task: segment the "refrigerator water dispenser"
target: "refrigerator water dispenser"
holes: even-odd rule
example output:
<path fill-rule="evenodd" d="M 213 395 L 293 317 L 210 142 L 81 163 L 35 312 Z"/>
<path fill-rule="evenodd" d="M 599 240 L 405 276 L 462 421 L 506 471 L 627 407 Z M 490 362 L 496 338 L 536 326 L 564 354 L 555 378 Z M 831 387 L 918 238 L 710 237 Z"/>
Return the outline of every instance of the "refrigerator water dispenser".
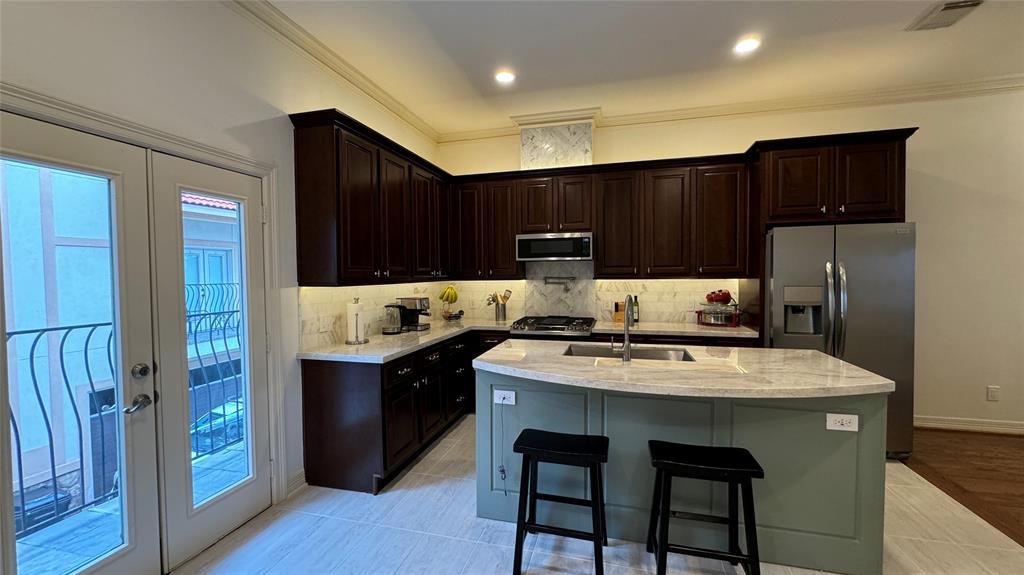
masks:
<path fill-rule="evenodd" d="M 785 334 L 802 335 L 822 335 L 823 289 L 819 286 L 785 286 L 783 290 L 784 308 L 784 330 Z"/>

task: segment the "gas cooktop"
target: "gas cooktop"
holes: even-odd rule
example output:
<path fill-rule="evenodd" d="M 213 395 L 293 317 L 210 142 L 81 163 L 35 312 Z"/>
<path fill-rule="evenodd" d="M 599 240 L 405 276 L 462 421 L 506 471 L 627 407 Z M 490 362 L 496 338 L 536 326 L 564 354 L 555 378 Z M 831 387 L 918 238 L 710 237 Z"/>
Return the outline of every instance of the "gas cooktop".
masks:
<path fill-rule="evenodd" d="M 515 321 L 509 330 L 513 333 L 531 335 L 557 335 L 583 337 L 590 335 L 595 322 L 594 318 L 562 316 L 527 316 Z"/>

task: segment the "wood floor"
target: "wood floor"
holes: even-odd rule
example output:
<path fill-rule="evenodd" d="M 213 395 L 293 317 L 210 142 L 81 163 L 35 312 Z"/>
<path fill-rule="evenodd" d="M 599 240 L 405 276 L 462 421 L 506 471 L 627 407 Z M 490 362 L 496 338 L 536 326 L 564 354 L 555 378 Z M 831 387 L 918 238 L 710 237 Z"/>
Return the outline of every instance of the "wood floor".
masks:
<path fill-rule="evenodd" d="M 175 575 L 207 574 L 342 575 L 508 575 L 511 571 L 515 525 L 478 518 L 475 513 L 475 479 L 474 420 L 471 415 L 450 431 L 405 474 L 378 496 L 316 487 L 305 487 L 288 500 L 267 510 L 176 571 Z M 886 489 L 884 575 L 1021 575 L 1024 571 L 1024 549 L 901 463 L 886 463 Z M 591 575 L 594 571 L 591 543 L 546 535 L 528 536 L 523 566 L 525 575 Z M 640 543 L 612 539 L 604 552 L 606 575 L 645 575 L 655 573 L 653 558 Z M 671 555 L 669 573 L 675 575 L 742 575 L 742 569 L 717 561 Z M 821 571 L 762 563 L 763 575 L 822 575 Z"/>
<path fill-rule="evenodd" d="M 918 474 L 1011 538 L 1019 544 L 1024 545 L 1024 436 L 1018 436 L 915 428 L 913 455 L 905 464 Z"/>

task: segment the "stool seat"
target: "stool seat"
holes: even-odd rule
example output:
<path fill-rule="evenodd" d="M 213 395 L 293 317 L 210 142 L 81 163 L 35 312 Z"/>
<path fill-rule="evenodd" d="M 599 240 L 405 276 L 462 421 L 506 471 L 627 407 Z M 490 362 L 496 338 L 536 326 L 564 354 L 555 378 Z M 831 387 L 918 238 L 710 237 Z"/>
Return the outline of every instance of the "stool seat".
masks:
<path fill-rule="evenodd" d="M 721 480 L 745 478 L 764 478 L 764 471 L 748 450 L 742 448 L 709 446 L 673 443 L 655 440 L 649 440 L 649 447 L 652 463 L 655 468 L 667 470 L 675 475 L 702 479 Z"/>
<path fill-rule="evenodd" d="M 513 445 L 513 452 L 532 455 L 553 462 L 566 461 L 577 464 L 584 462 L 596 462 L 603 463 L 607 462 L 609 446 L 609 439 L 605 436 L 567 434 L 527 428 L 522 431 Z"/>

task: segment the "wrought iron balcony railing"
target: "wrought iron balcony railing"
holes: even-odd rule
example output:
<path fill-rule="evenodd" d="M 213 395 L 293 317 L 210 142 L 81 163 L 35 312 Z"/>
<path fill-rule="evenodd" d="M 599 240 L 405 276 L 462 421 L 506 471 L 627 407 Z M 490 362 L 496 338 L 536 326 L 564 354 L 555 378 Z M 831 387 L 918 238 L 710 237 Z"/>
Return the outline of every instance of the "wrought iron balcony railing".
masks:
<path fill-rule="evenodd" d="M 111 322 L 59 326 L 7 332 L 14 473 L 14 497 L 16 537 L 21 538 L 118 495 L 119 435 L 115 369 L 116 344 Z M 186 345 L 188 358 L 189 416 L 193 460 L 217 452 L 242 440 L 245 432 L 244 385 L 242 378 L 240 291 L 238 284 L 191 284 L 186 286 Z"/>

